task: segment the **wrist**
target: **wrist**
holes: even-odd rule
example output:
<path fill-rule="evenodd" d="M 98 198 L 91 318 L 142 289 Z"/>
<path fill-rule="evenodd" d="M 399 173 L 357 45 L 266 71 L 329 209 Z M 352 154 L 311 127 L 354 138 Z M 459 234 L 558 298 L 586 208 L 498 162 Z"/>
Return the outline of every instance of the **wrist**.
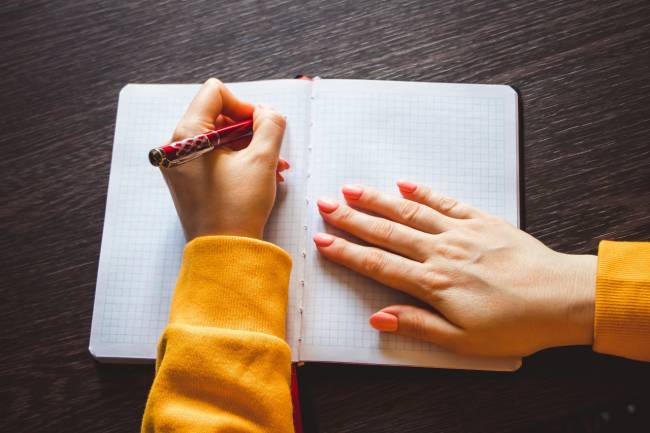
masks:
<path fill-rule="evenodd" d="M 206 236 L 231 236 L 257 239 L 262 241 L 263 237 L 264 227 L 259 224 L 245 224 L 244 218 L 236 219 L 228 219 L 227 221 L 217 222 L 210 218 L 203 217 L 198 218 L 194 221 L 185 221 L 181 220 L 187 242 L 189 242 L 196 238 Z"/>
<path fill-rule="evenodd" d="M 241 228 L 220 229 L 211 227 L 204 227 L 206 228 L 201 228 L 191 231 L 185 231 L 186 235 L 186 239 L 188 243 L 194 239 L 206 236 L 226 236 L 248 238 L 263 240 L 263 230 L 256 230 Z"/>
<path fill-rule="evenodd" d="M 570 255 L 562 254 L 566 266 L 564 288 L 566 299 L 563 311 L 564 321 L 559 322 L 565 324 L 564 335 L 567 341 L 562 345 L 593 345 L 593 332 L 595 301 L 595 293 L 597 262 L 597 257 L 593 255 Z"/>

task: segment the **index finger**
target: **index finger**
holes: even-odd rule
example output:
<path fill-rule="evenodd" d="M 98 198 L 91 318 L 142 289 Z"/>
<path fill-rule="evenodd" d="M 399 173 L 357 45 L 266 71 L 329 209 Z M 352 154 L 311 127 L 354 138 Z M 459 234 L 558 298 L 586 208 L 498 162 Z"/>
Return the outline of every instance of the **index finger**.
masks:
<path fill-rule="evenodd" d="M 252 117 L 254 107 L 250 104 L 244 102 L 237 99 L 221 81 L 215 78 L 209 78 L 202 86 L 189 105 L 183 117 L 183 121 L 191 122 L 203 125 L 213 125 L 217 117 L 222 114 L 236 121 L 246 120 Z"/>

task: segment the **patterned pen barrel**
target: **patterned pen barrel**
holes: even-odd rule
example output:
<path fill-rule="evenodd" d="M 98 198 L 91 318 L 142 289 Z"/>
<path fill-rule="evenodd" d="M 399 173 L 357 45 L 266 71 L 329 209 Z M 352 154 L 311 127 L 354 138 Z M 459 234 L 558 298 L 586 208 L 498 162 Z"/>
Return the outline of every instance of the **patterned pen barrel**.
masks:
<path fill-rule="evenodd" d="M 252 136 L 252 130 L 253 122 L 251 119 L 241 122 L 226 126 L 222 128 L 204 133 L 194 137 L 191 137 L 178 141 L 153 149 L 149 153 L 149 161 L 153 166 L 167 168 L 187 162 L 197 157 L 218 147 Z"/>

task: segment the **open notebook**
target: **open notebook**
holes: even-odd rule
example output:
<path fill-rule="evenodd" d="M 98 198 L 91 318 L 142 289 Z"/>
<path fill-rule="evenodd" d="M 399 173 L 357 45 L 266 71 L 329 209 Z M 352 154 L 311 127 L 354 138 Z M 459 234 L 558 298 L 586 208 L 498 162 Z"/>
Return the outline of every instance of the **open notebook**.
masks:
<path fill-rule="evenodd" d="M 314 202 L 319 196 L 337 196 L 343 183 L 361 183 L 397 194 L 395 180 L 401 177 L 431 185 L 435 189 L 505 218 L 518 225 L 518 106 L 516 93 L 508 86 L 318 79 L 265 81 L 229 84 L 230 89 L 241 99 L 270 104 L 287 116 L 287 129 L 281 154 L 293 164 L 279 190 L 277 202 L 266 231 L 266 239 L 284 248 L 293 258 L 286 333 L 294 361 L 322 361 L 492 370 L 511 370 L 519 367 L 520 359 L 475 358 L 453 355 L 430 344 L 394 335 L 381 334 L 368 326 L 368 316 L 391 303 L 414 301 L 401 294 L 320 258 L 310 238 L 314 232 L 332 230 L 323 224 Z M 149 165 L 146 153 L 169 137 L 199 85 L 127 85 L 120 94 L 89 350 L 97 359 L 114 362 L 154 359 L 157 341 L 168 319 L 168 310 L 185 242 L 175 209 L 160 172 Z"/>

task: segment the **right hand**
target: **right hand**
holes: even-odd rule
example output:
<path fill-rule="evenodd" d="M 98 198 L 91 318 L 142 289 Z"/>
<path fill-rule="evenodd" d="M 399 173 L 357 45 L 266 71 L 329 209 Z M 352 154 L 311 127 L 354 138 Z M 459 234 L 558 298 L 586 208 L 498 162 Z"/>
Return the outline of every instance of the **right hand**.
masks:
<path fill-rule="evenodd" d="M 274 204 L 276 192 L 276 181 L 283 181 L 280 172 L 289 168 L 288 162 L 278 157 L 285 128 L 285 118 L 267 106 L 255 106 L 237 99 L 219 80 L 212 78 L 204 83 L 175 129 L 172 139 L 174 141 L 197 135 L 233 122 L 253 118 L 253 137 L 248 147 L 240 150 L 224 147 L 217 149 L 181 165 L 161 169 L 168 186 L 188 241 L 200 236 L 213 235 L 229 235 L 262 238 L 265 225 Z"/>
<path fill-rule="evenodd" d="M 342 191 L 348 205 L 325 199 L 318 202 L 320 213 L 326 222 L 377 247 L 364 246 L 327 234 L 316 234 L 314 240 L 320 252 L 329 259 L 396 289 L 403 291 L 431 305 L 431 310 L 409 305 L 388 305 L 370 318 L 371 325 L 380 331 L 400 334 L 426 340 L 457 352 L 476 355 L 521 356 L 552 346 L 592 343 L 596 265 L 596 256 L 560 254 L 503 220 L 450 198 L 435 193 L 425 186 L 403 181 L 398 183 L 403 199 L 363 186 L 345 186 Z"/>

